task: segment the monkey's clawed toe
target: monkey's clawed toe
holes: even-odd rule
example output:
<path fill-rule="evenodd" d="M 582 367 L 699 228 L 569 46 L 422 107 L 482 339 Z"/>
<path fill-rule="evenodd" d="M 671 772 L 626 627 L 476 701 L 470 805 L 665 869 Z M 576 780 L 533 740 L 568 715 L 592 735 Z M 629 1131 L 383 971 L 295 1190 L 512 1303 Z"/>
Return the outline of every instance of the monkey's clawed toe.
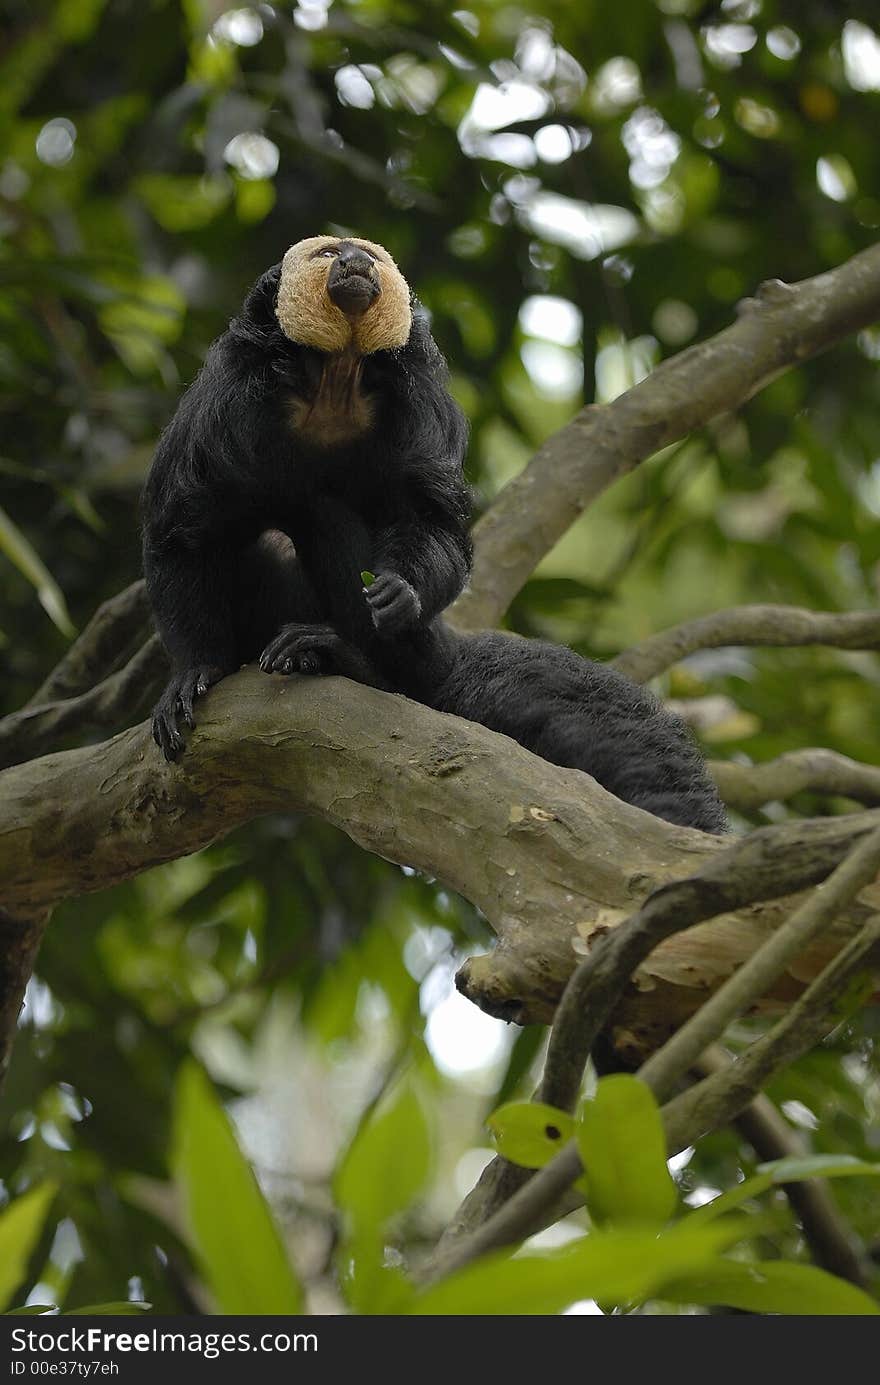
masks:
<path fill-rule="evenodd" d="M 215 665 L 200 665 L 172 676 L 156 705 L 152 720 L 152 736 L 167 762 L 173 762 L 183 748 L 185 743 L 182 733 L 182 724 L 191 729 L 195 728 L 194 701 L 224 676 L 227 670 Z"/>
<path fill-rule="evenodd" d="M 295 623 L 284 626 L 267 646 L 260 657 L 260 668 L 268 673 L 315 675 L 328 671 L 330 657 L 340 642 L 332 626 L 317 624 L 313 625 Z"/>

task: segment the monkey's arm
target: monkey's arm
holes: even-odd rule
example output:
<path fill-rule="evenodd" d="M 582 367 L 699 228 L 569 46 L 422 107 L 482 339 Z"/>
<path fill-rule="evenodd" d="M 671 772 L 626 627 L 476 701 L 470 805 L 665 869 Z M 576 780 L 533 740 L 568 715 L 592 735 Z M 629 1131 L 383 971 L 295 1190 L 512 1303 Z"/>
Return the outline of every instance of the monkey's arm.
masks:
<path fill-rule="evenodd" d="M 377 578 L 366 594 L 376 629 L 382 637 L 392 636 L 419 625 L 427 624 L 457 597 L 466 582 L 472 560 L 472 547 L 467 527 L 467 503 L 463 490 L 450 496 L 445 503 L 400 508 L 389 524 L 381 529 L 375 539 L 371 566 Z"/>
<path fill-rule="evenodd" d="M 154 712 L 153 735 L 166 757 L 172 760 L 183 745 L 182 724 L 193 725 L 193 700 L 240 664 L 241 550 L 259 532 L 246 480 L 250 458 L 257 445 L 248 432 L 250 412 L 240 401 L 248 401 L 251 370 L 248 344 L 236 347 L 230 331 L 211 346 L 201 371 L 180 400 L 174 416 L 160 438 L 143 493 L 143 559 L 146 584 L 158 629 L 172 664 L 173 674 Z"/>
<path fill-rule="evenodd" d="M 147 531 L 144 552 L 145 577 L 158 629 L 172 662 L 173 673 L 154 711 L 152 735 L 168 760 L 173 760 L 183 744 L 181 723 L 193 727 L 193 701 L 237 666 L 233 579 L 236 569 L 232 552 L 224 545 L 191 549 L 170 538 L 163 542 Z"/>

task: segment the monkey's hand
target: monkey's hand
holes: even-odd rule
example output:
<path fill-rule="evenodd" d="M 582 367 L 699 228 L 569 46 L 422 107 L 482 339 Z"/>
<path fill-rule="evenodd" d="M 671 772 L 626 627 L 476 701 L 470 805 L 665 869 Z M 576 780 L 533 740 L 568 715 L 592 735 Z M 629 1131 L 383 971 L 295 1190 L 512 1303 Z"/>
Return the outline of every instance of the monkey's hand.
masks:
<path fill-rule="evenodd" d="M 270 673 L 314 675 L 331 671 L 333 656 L 339 652 L 342 643 L 333 628 L 326 624 L 291 623 L 282 627 L 260 656 L 260 666 L 263 671 Z"/>
<path fill-rule="evenodd" d="M 378 574 L 370 586 L 364 589 L 374 625 L 379 635 L 383 637 L 392 637 L 414 627 L 421 614 L 421 600 L 411 584 L 395 572 L 384 572 Z"/>
<path fill-rule="evenodd" d="M 167 761 L 174 761 L 184 745 L 184 739 L 181 731 L 182 723 L 191 729 L 195 726 L 193 705 L 196 698 L 203 695 L 210 687 L 224 677 L 230 670 L 213 665 L 201 664 L 176 673 L 170 679 L 154 710 L 152 722 L 152 735 Z"/>

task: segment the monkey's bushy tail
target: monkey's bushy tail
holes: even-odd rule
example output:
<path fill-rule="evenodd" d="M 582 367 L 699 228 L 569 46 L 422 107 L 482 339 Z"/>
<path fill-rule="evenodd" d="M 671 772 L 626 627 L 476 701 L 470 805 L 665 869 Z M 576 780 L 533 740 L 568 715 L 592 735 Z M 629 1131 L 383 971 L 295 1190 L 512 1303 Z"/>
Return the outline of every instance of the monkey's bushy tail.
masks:
<path fill-rule="evenodd" d="M 608 666 L 582 658 L 565 647 L 493 632 L 458 637 L 435 622 L 437 655 L 430 685 L 413 694 L 438 708 L 467 718 L 513 738 L 534 753 L 557 765 L 584 770 L 615 796 L 668 821 L 720 834 L 728 829 L 726 812 L 700 753 L 683 721 L 663 706 L 653 694 Z"/>

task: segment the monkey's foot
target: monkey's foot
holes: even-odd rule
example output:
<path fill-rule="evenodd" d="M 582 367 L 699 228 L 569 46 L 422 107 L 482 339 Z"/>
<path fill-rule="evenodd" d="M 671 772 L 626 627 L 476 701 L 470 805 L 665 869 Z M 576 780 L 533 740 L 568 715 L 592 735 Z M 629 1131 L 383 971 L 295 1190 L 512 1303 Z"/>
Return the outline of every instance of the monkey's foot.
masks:
<path fill-rule="evenodd" d="M 381 637 L 390 637 L 414 626 L 417 622 L 421 613 L 421 600 L 412 585 L 397 573 L 385 572 L 379 574 L 365 592 L 375 628 Z"/>
<path fill-rule="evenodd" d="M 152 722 L 153 737 L 167 761 L 174 761 L 184 745 L 182 723 L 193 730 L 195 723 L 193 709 L 194 701 L 230 671 L 219 666 L 202 664 L 174 674 L 166 686 L 154 710 Z"/>
<path fill-rule="evenodd" d="M 332 671 L 333 656 L 340 649 L 341 643 L 334 629 L 330 625 L 293 623 L 284 626 L 266 647 L 260 657 L 260 668 L 268 673 L 315 675 Z"/>

